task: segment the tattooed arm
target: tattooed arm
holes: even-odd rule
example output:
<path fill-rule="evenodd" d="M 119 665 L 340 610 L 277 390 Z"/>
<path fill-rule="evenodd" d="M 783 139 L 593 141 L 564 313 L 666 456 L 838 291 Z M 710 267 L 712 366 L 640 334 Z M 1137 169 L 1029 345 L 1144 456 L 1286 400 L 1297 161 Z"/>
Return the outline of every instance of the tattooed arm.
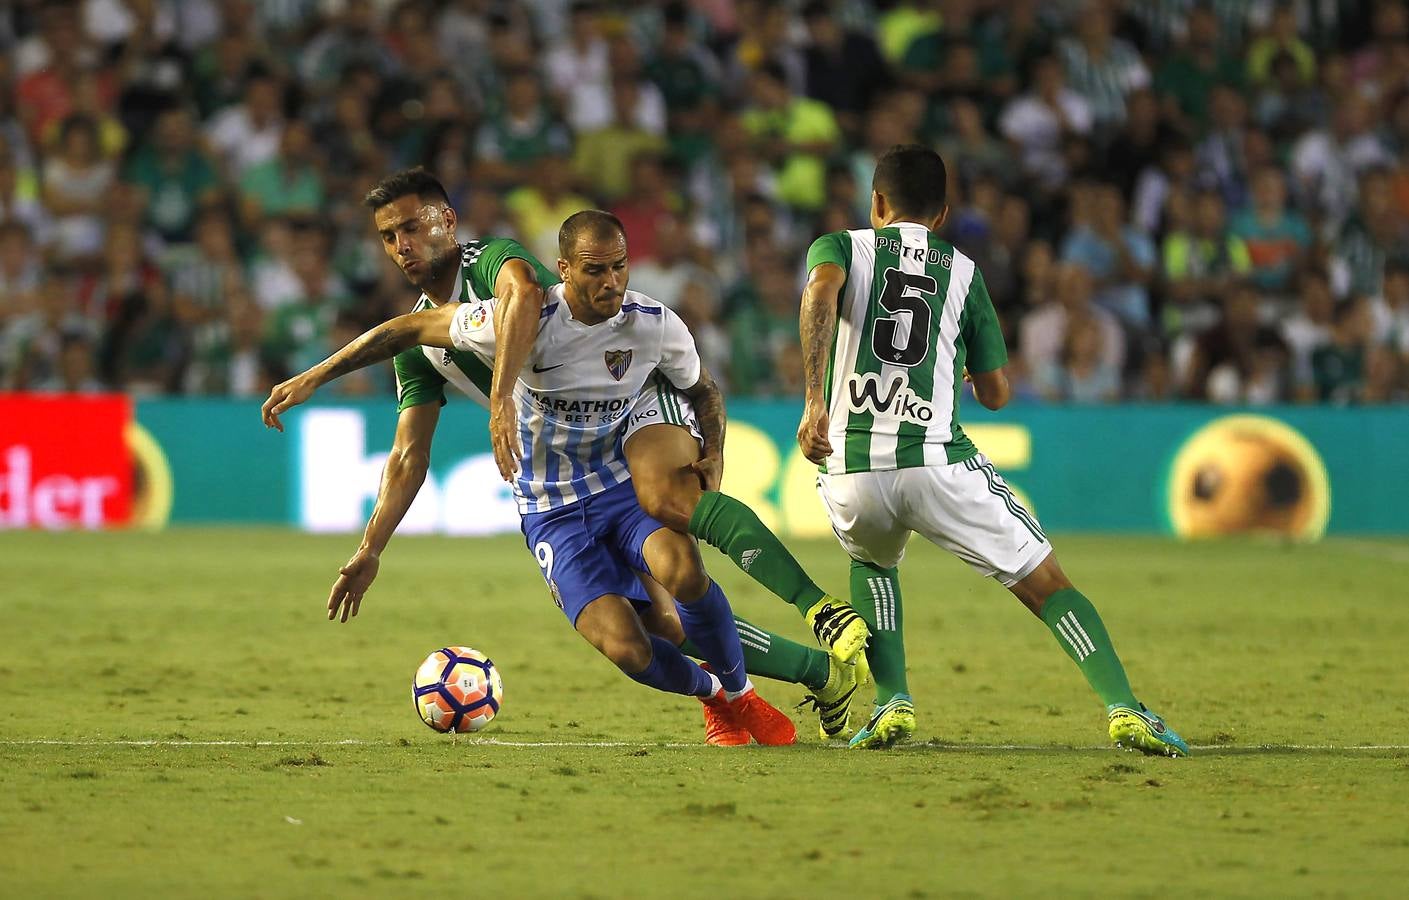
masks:
<path fill-rule="evenodd" d="M 845 270 L 831 262 L 813 266 L 802 296 L 800 317 L 805 389 L 805 407 L 796 438 L 806 458 L 818 464 L 832 454 L 829 438 L 829 415 L 826 406 L 826 368 L 836 331 L 838 299 L 846 277 Z"/>
<path fill-rule="evenodd" d="M 421 345 L 451 348 L 450 325 L 459 304 L 448 303 L 439 307 L 396 317 L 369 330 L 320 363 L 273 388 L 261 411 L 263 423 L 282 432 L 283 428 L 279 415 L 285 411 L 308 400 L 317 388 L 345 374 L 393 357 L 400 352 L 414 346 Z"/>
<path fill-rule="evenodd" d="M 724 400 L 718 385 L 706 368 L 701 367 L 700 376 L 695 385 L 682 391 L 690 400 L 695 410 L 704 445 L 700 459 L 692 467 L 700 478 L 702 490 L 717 491 L 722 479 L 724 434 L 726 426 Z"/>

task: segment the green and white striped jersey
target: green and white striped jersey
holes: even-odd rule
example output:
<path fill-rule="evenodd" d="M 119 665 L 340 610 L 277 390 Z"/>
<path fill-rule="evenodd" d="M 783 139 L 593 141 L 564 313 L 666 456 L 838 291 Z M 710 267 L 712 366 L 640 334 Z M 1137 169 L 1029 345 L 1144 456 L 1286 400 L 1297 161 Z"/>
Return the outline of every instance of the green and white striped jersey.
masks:
<path fill-rule="evenodd" d="M 492 380 L 492 367 L 473 352 L 424 346 L 417 346 L 397 354 L 393 361 L 396 375 L 398 411 L 429 402 L 445 403 L 444 388 L 448 381 L 481 406 L 487 407 Z M 490 238 L 483 241 L 472 241 L 461 245 L 461 274 L 449 303 L 487 301 L 491 298 L 499 270 L 507 259 L 522 258 L 535 268 L 541 285 L 545 290 L 559 281 L 557 273 L 547 268 L 517 242 L 510 239 Z M 418 312 L 435 306 L 423 292 L 411 312 Z"/>
<path fill-rule="evenodd" d="M 1007 362 L 1006 347 L 986 285 L 972 260 L 919 224 L 903 223 L 883 228 L 836 232 L 819 237 L 808 250 L 807 270 L 828 262 L 844 268 L 847 278 L 839 298 L 837 331 L 828 364 L 826 394 L 833 451 L 820 468 L 823 472 L 838 474 L 958 463 L 977 453 L 958 423 L 958 398 L 964 367 L 975 373 L 995 370 Z"/>

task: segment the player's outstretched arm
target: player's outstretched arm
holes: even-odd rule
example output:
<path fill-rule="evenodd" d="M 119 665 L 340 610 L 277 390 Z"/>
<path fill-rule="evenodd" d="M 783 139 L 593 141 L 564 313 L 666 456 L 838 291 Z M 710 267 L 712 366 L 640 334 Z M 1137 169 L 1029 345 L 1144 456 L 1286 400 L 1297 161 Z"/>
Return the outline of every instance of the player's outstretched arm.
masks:
<path fill-rule="evenodd" d="M 308 400 L 319 387 L 345 374 L 393 357 L 400 352 L 416 345 L 452 348 L 449 330 L 458 304 L 447 303 L 439 307 L 399 316 L 370 329 L 320 363 L 273 388 L 261 411 L 263 423 L 282 432 L 283 427 L 279 417 L 285 411 Z"/>
<path fill-rule="evenodd" d="M 700 459 L 691 466 L 699 478 L 703 492 L 718 491 L 722 479 L 724 434 L 726 426 L 725 408 L 722 393 L 712 375 L 701 365 L 700 376 L 695 385 L 682 391 L 690 400 L 695 410 L 704 444 Z"/>
<path fill-rule="evenodd" d="M 811 269 L 801 300 L 800 327 L 802 344 L 805 393 L 805 408 L 797 433 L 798 443 L 805 457 L 815 463 L 820 463 L 833 453 L 828 435 L 830 429 L 829 416 L 826 406 L 826 376 L 827 360 L 835 337 L 839 297 L 846 278 L 845 269 L 833 263 L 821 263 Z"/>
<path fill-rule="evenodd" d="M 513 481 L 520 455 L 520 448 L 513 395 L 514 385 L 528 359 L 538 332 L 544 294 L 533 266 L 521 258 L 512 258 L 503 263 L 496 278 L 494 288 L 497 301 L 494 314 L 496 339 L 496 349 L 490 398 L 490 437 L 496 465 L 505 481 Z"/>
<path fill-rule="evenodd" d="M 379 570 L 379 557 L 408 510 L 423 483 L 429 466 L 431 445 L 440 412 L 439 404 L 432 402 L 409 407 L 400 413 L 393 445 L 384 468 L 376 502 L 358 550 L 341 569 L 328 597 L 328 617 L 331 621 L 341 612 L 342 623 L 358 614 L 362 598 L 371 585 Z"/>

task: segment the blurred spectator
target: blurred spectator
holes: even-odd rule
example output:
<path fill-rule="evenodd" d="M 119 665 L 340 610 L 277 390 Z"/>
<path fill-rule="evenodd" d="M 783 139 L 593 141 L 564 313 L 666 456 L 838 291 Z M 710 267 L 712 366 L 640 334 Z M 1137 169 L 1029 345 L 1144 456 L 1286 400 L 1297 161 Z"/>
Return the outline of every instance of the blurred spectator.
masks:
<path fill-rule="evenodd" d="M 1212 89 L 1208 127 L 1205 136 L 1196 149 L 1196 164 L 1203 182 L 1218 188 L 1228 208 L 1240 208 L 1245 204 L 1251 165 L 1259 151 L 1260 135 L 1247 129 L 1247 105 L 1237 88 L 1226 85 L 1218 85 Z"/>
<path fill-rule="evenodd" d="M 949 104 L 950 133 L 938 142 L 936 149 L 940 152 L 951 178 L 957 177 L 961 183 L 968 184 L 979 177 L 994 178 L 1008 185 L 1015 180 L 1014 161 L 1008 147 L 985 129 L 981 109 L 972 100 L 959 96 Z"/>
<path fill-rule="evenodd" d="M 753 296 L 748 305 L 738 304 L 739 312 L 729 317 L 732 348 L 729 378 L 734 389 L 745 394 L 767 396 L 790 395 L 790 385 L 783 382 L 790 376 L 783 353 L 798 344 L 797 332 L 801 289 L 795 284 L 793 273 L 779 264 L 776 258 L 770 255 L 761 258 L 756 271 L 752 273 L 745 288 Z"/>
<path fill-rule="evenodd" d="M 810 0 L 801 11 L 811 41 L 805 50 L 806 80 L 806 95 L 831 107 L 842 129 L 851 136 L 859 134 L 866 111 L 878 95 L 889 83 L 888 72 L 875 41 L 867 34 L 846 28 L 832 13 L 829 4 L 820 0 Z"/>
<path fill-rule="evenodd" d="M 642 153 L 633 160 L 631 171 L 632 192 L 610 209 L 621 220 L 629 236 L 633 263 L 648 262 L 670 252 L 661 246 L 668 241 L 687 242 L 688 236 L 681 226 L 681 200 L 671 189 L 671 181 L 660 157 L 651 153 Z"/>
<path fill-rule="evenodd" d="M 389 73 L 396 63 L 377 34 L 377 11 L 372 0 L 345 0 L 339 14 L 323 26 L 300 55 L 297 65 L 303 83 L 316 93 L 324 93 L 334 88 L 349 66 L 358 65 L 368 66 L 383 74 Z"/>
<path fill-rule="evenodd" d="M 42 199 L 47 209 L 53 213 L 53 252 L 58 260 L 74 263 L 82 262 L 100 253 L 105 229 L 102 213 L 108 189 L 114 181 L 115 169 L 111 161 L 102 157 L 95 123 L 82 115 L 64 120 L 57 150 L 44 166 Z"/>
<path fill-rule="evenodd" d="M 0 386 L 7 390 L 36 389 L 59 378 L 64 341 L 71 336 L 82 336 L 91 340 L 97 333 L 95 323 L 81 312 L 72 301 L 72 283 L 67 273 L 54 271 L 38 287 L 35 306 L 0 327 L 0 382 Z"/>
<path fill-rule="evenodd" d="M 190 112 L 183 107 L 173 106 L 158 115 L 151 138 L 139 144 L 125 167 L 123 180 L 142 188 L 146 213 L 145 222 L 163 241 L 179 243 L 190 239 L 193 225 L 199 206 L 213 199 L 219 190 L 220 182 L 215 168 L 197 145 Z"/>
<path fill-rule="evenodd" d="M 302 371 L 323 359 L 339 346 L 333 339 L 334 324 L 340 312 L 350 305 L 347 288 L 330 268 L 324 234 L 315 227 L 304 228 L 291 257 L 291 266 L 298 282 L 298 296 L 273 311 L 266 323 L 265 349 L 271 360 L 289 373 Z"/>
<path fill-rule="evenodd" d="M 271 373 L 268 369 L 262 342 L 264 325 L 263 312 L 243 288 L 237 288 L 227 295 L 228 304 L 197 337 L 185 373 L 183 386 L 187 392 L 197 394 L 222 394 L 245 397 L 262 395 L 284 372 Z"/>
<path fill-rule="evenodd" d="M 1073 220 L 1073 228 L 1063 245 L 1061 253 L 1063 261 L 1080 265 L 1093 277 L 1097 289 L 1095 300 L 1099 306 L 1116 315 L 1127 326 L 1136 330 L 1145 328 L 1152 322 L 1148 286 L 1154 277 L 1157 260 L 1156 248 L 1148 237 L 1126 223 L 1124 204 L 1118 188 L 1113 185 L 1100 185 L 1086 189 L 1085 201 L 1073 205 L 1081 218 Z"/>
<path fill-rule="evenodd" d="M 726 392 L 733 391 L 728 379 L 731 350 L 729 336 L 719 321 L 720 299 L 717 286 L 702 282 L 686 281 L 679 297 L 677 312 L 690 330 L 704 366 L 714 375 Z"/>
<path fill-rule="evenodd" d="M 1073 322 L 1090 320 L 1099 332 L 1100 365 L 1116 372 L 1122 371 L 1126 353 L 1126 344 L 1123 332 L 1116 318 L 1093 303 L 1094 281 L 1089 271 L 1079 264 L 1063 262 L 1053 273 L 1052 292 L 1035 298 L 1038 304 L 1023 317 L 1018 327 L 1020 353 L 1027 370 L 1036 377 L 1061 364 L 1063 350 L 1067 342 L 1067 333 Z"/>
<path fill-rule="evenodd" d="M 231 293 L 245 291 L 244 267 L 235 245 L 234 231 L 229 215 L 222 206 L 212 206 L 202 211 L 196 222 L 193 243 L 171 247 L 161 261 L 172 295 L 174 313 L 200 339 L 198 332 L 208 323 L 225 318 Z"/>
<path fill-rule="evenodd" d="M 1188 133 L 1201 133 L 1209 123 L 1209 97 L 1215 87 L 1222 86 L 1237 92 L 1242 91 L 1243 67 L 1241 60 L 1221 48 L 1219 40 L 1219 23 L 1213 8 L 1196 4 L 1188 12 L 1187 33 L 1179 49 L 1163 63 L 1155 75 L 1155 88 L 1164 100 L 1171 120 Z"/>
<path fill-rule="evenodd" d="M 1146 169 L 1159 165 L 1163 150 L 1178 138 L 1174 127 L 1161 118 L 1158 99 L 1151 90 L 1139 90 L 1132 93 L 1128 99 L 1126 123 L 1106 148 L 1103 169 L 1109 179 L 1115 182 L 1125 196 L 1132 195 L 1140 176 Z"/>
<path fill-rule="evenodd" d="M 1304 262 L 1313 242 L 1309 227 L 1301 215 L 1287 207 L 1287 191 L 1285 177 L 1279 168 L 1269 165 L 1259 169 L 1252 177 L 1250 205 L 1236 214 L 1230 224 L 1230 233 L 1246 245 L 1251 268 L 1250 277 L 1261 290 L 1272 294 L 1284 294 L 1290 286 L 1298 265 Z"/>
<path fill-rule="evenodd" d="M 1328 278 L 1318 270 L 1310 269 L 1302 272 L 1298 281 L 1297 304 L 1291 314 L 1283 318 L 1280 324 L 1280 334 L 1289 349 L 1294 389 L 1300 399 L 1309 399 L 1313 396 L 1311 357 L 1314 352 L 1331 342 L 1335 310 L 1335 301 Z"/>
<path fill-rule="evenodd" d="M 1338 307 L 1335 312 L 1330 342 L 1319 347 L 1311 354 L 1311 370 L 1317 400 L 1340 405 L 1362 402 L 1372 324 L 1369 304 L 1366 298 L 1356 297 Z"/>
<path fill-rule="evenodd" d="M 56 369 L 49 378 L 34 385 L 34 390 L 67 393 L 96 393 L 105 390 L 105 386 L 96 376 L 94 369 L 94 343 L 83 332 L 64 332 L 59 339 L 58 357 Z"/>
<path fill-rule="evenodd" d="M 534 255 L 543 260 L 556 259 L 558 250 L 557 236 L 562 222 L 572 213 L 592 207 L 592 201 L 574 191 L 572 171 L 567 159 L 559 156 L 547 156 L 540 159 L 535 169 L 536 177 L 507 196 L 505 202 L 524 244 Z"/>
<path fill-rule="evenodd" d="M 1371 103 L 1357 91 L 1349 91 L 1334 99 L 1330 126 L 1308 132 L 1298 139 L 1292 149 L 1290 164 L 1300 200 L 1318 214 L 1330 229 L 1337 229 L 1350 212 L 1356 195 L 1356 182 L 1359 174 L 1371 168 L 1389 166 L 1392 160 L 1373 128 Z"/>
<path fill-rule="evenodd" d="M 270 161 L 278 154 L 284 126 L 283 109 L 283 88 L 276 76 L 264 69 L 252 67 L 246 76 L 241 101 L 224 109 L 212 119 L 206 129 L 206 137 L 219 156 L 228 177 L 238 181 L 251 167 Z"/>
<path fill-rule="evenodd" d="M 743 114 L 743 124 L 752 137 L 757 152 L 776 167 L 778 199 L 798 209 L 814 211 L 822 207 L 825 197 L 825 154 L 829 153 L 840 136 L 836 121 L 829 107 L 818 101 L 792 96 L 783 71 L 776 63 L 762 65 L 750 80 L 751 105 Z"/>
<path fill-rule="evenodd" d="M 579 134 L 573 165 L 581 183 L 592 185 L 595 195 L 607 203 L 612 203 L 628 194 L 633 189 L 632 170 L 633 159 L 643 154 L 664 152 L 667 144 L 663 138 L 637 125 L 637 109 L 641 101 L 640 85 L 633 77 L 613 78 L 612 86 L 613 120 L 606 126 Z"/>
<path fill-rule="evenodd" d="M 278 155 L 264 162 L 249 166 L 239 180 L 244 221 L 253 229 L 264 217 L 317 213 L 324 203 L 324 192 L 321 172 L 316 163 L 316 151 L 310 126 L 300 120 L 294 120 L 283 129 Z"/>
<path fill-rule="evenodd" d="M 549 85 L 570 125 L 577 131 L 606 125 L 612 118 L 610 85 L 609 48 L 601 28 L 601 12 L 596 3 L 585 0 L 576 0 L 571 5 L 567 34 L 550 46 L 544 61 Z"/>
<path fill-rule="evenodd" d="M 1316 70 L 1315 50 L 1297 33 L 1297 13 L 1291 4 L 1280 4 L 1272 11 L 1269 27 L 1263 35 L 1250 43 L 1247 55 L 1247 76 L 1255 85 L 1264 85 L 1280 79 L 1275 69 L 1279 58 L 1284 58 L 1289 61 L 1297 83 L 1309 84 L 1314 81 Z"/>
<path fill-rule="evenodd" d="M 1372 170 L 1365 173 L 1360 180 L 1358 208 L 1345 223 L 1336 239 L 1333 249 L 1332 272 L 1333 284 L 1338 295 L 1372 296 L 1381 293 L 1383 273 L 1387 262 L 1409 263 L 1409 223 L 1394 205 L 1390 179 L 1385 171 Z"/>
<path fill-rule="evenodd" d="M 1243 241 L 1229 233 L 1226 225 L 1224 202 L 1216 191 L 1206 190 L 1196 195 L 1189 227 L 1172 231 L 1165 239 L 1162 251 L 1163 271 L 1168 284 L 1168 295 L 1175 305 L 1166 309 L 1166 328 L 1173 330 L 1197 329 L 1206 326 L 1212 319 L 1215 308 L 1236 281 L 1251 274 L 1252 264 L 1247 248 Z"/>
<path fill-rule="evenodd" d="M 1288 53 L 1280 53 L 1271 59 L 1270 78 L 1257 93 L 1253 113 L 1253 120 L 1280 145 L 1287 144 L 1322 120 L 1327 106 L 1327 98 L 1314 82 L 1303 78 L 1295 57 Z"/>
<path fill-rule="evenodd" d="M 1274 329 L 1259 323 L 1259 298 L 1255 288 L 1246 282 L 1239 282 L 1225 294 L 1221 319 L 1217 324 L 1199 334 L 1192 344 L 1186 366 L 1184 395 L 1189 398 L 1224 404 L 1266 404 L 1288 399 L 1290 383 L 1290 355 L 1285 344 Z"/>
<path fill-rule="evenodd" d="M 1001 114 L 1000 127 L 1003 135 L 1018 146 L 1024 171 L 1046 188 L 1053 189 L 1062 183 L 1067 174 L 1065 161 L 1062 151 L 1064 139 L 1072 135 L 1084 136 L 1090 133 L 1094 121 L 1090 105 L 1080 93 L 1067 87 L 1061 64 L 1055 57 L 1039 59 L 1035 65 L 1032 91 L 1012 100 Z"/>
<path fill-rule="evenodd" d="M 0 330 L 4 327 L 5 322 L 26 311 L 29 304 L 29 299 L 42 280 L 44 272 L 29 230 L 22 221 L 0 221 Z"/>
<path fill-rule="evenodd" d="M 712 289 L 717 296 L 718 289 L 709 273 L 703 270 L 691 260 L 688 236 L 681 221 L 673 216 L 666 216 L 656 223 L 653 253 L 640 262 L 636 262 L 635 239 L 631 237 L 633 262 L 631 270 L 631 287 L 652 297 L 673 310 L 679 311 L 687 286 L 696 285 L 705 290 Z"/>
<path fill-rule="evenodd" d="M 1120 394 L 1120 372 L 1106 360 L 1102 344 L 1103 332 L 1097 320 L 1091 317 L 1075 317 L 1068 321 L 1059 356 L 1034 375 L 1034 383 L 1042 397 L 1051 402 L 1066 402 L 1082 404 L 1107 403 L 1118 399 Z"/>
<path fill-rule="evenodd" d="M 1383 283 L 1384 287 L 1378 326 L 1378 336 L 1380 341 L 1409 363 L 1409 267 L 1401 263 L 1391 263 L 1386 266 Z M 0 244 L 0 254 L 3 254 L 3 244 Z M 0 265 L 4 264 L 0 255 Z"/>
<path fill-rule="evenodd" d="M 542 96 L 537 76 L 532 71 L 524 69 L 508 74 L 502 105 L 492 111 L 477 135 L 476 151 L 479 161 L 477 173 L 479 178 L 498 186 L 521 185 L 530 180 L 539 161 L 549 155 L 566 155 L 571 147 L 571 138 L 561 123 L 556 120 Z"/>
<path fill-rule="evenodd" d="M 109 385 L 146 393 L 164 392 L 174 389 L 181 353 L 182 335 L 172 313 L 169 295 L 161 271 L 145 255 L 136 223 L 113 223 L 106 238 L 101 267 L 78 280 L 71 302 L 87 319 L 106 327 L 99 353 L 98 371 Z"/>
<path fill-rule="evenodd" d="M 17 222 L 25 225 L 33 239 L 38 243 L 44 243 L 48 237 L 49 214 L 41 200 L 39 180 L 32 169 L 21 169 L 13 147 L 0 142 L 0 223 Z"/>
<path fill-rule="evenodd" d="M 1089 103 L 1094 127 L 1100 132 L 1111 133 L 1125 120 L 1127 94 L 1151 85 L 1151 74 L 1137 51 L 1129 43 L 1113 34 L 1113 16 L 1106 0 L 1087 0 L 1077 17 L 1074 36 L 1063 38 L 1058 45 L 1068 82 Z"/>
<path fill-rule="evenodd" d="M 657 51 L 647 64 L 646 73 L 660 90 L 672 121 L 671 132 L 689 131 L 707 125 L 697 115 L 715 100 L 722 89 L 722 70 L 719 60 L 701 45 L 692 31 L 688 6 L 682 2 L 671 2 L 665 6 L 662 38 Z"/>

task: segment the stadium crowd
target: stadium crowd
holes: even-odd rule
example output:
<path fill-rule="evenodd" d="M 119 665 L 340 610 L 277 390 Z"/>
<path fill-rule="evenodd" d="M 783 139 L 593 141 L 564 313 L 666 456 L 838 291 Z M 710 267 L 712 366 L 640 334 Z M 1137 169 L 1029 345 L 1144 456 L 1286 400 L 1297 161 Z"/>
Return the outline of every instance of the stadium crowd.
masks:
<path fill-rule="evenodd" d="M 565 0 L 16 0 L 0 8 L 0 389 L 258 396 L 376 322 L 410 309 L 414 292 L 384 256 L 361 196 L 391 170 L 421 164 L 442 178 L 461 217 L 461 237 L 512 236 L 551 262 L 560 221 L 590 205 L 612 210 L 628 226 L 633 285 L 677 310 L 692 327 L 706 362 L 735 397 L 801 394 L 797 314 L 806 247 L 821 232 L 868 226 L 869 178 L 877 154 L 895 143 L 921 141 L 939 149 L 951 170 L 947 237 L 980 265 L 1007 333 L 1017 396 L 1052 402 L 1162 401 L 1384 403 L 1409 398 L 1409 13 L 1403 3 L 1314 0 L 1048 0 L 572 2 Z M 389 368 L 338 382 L 344 394 L 390 392 Z"/>

